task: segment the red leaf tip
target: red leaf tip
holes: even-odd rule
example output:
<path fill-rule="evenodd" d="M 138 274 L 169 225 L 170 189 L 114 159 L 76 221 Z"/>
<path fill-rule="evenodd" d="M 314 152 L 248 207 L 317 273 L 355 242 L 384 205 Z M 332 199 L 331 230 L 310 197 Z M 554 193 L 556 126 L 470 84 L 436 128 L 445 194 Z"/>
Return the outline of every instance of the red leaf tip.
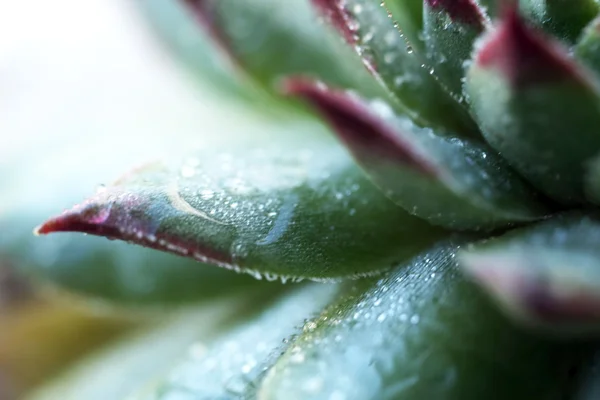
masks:
<path fill-rule="evenodd" d="M 451 20 L 459 22 L 473 27 L 480 31 L 483 31 L 485 27 L 487 19 L 478 5 L 472 0 L 425 0 L 426 5 L 435 11 L 443 11 L 449 16 Z"/>
<path fill-rule="evenodd" d="M 484 38 L 477 52 L 475 62 L 477 66 L 483 69 L 496 69 L 514 88 L 521 88 L 531 85 L 576 79 L 588 86 L 589 80 L 575 64 L 568 58 L 567 53 L 558 43 L 554 43 L 528 25 L 520 15 L 515 4 L 506 6 L 503 17 L 498 25 L 488 36 Z"/>
<path fill-rule="evenodd" d="M 427 176 L 433 177 L 439 174 L 438 168 L 427 160 L 413 145 L 395 132 L 395 128 L 387 122 L 358 98 L 350 93 L 342 91 L 333 90 L 322 83 L 302 78 L 292 78 L 284 82 L 283 90 L 286 94 L 298 97 L 305 100 L 317 110 L 329 124 L 333 131 L 358 159 L 375 156 L 384 158 L 403 165 Z"/>

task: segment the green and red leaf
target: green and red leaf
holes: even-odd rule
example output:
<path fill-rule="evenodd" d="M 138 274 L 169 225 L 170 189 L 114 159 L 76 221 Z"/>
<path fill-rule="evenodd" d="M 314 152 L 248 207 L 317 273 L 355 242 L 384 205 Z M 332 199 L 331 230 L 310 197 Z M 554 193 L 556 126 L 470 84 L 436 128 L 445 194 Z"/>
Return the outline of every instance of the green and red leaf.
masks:
<path fill-rule="evenodd" d="M 133 172 L 80 205 L 45 223 L 37 231 L 42 234 L 60 231 L 77 231 L 131 242 L 235 270 L 253 273 L 257 276 L 324 279 L 372 274 L 389 268 L 445 233 L 410 215 L 390 201 L 372 185 L 337 143 L 328 137 L 319 125 L 306 121 L 286 124 L 258 125 L 257 131 L 246 124 L 243 135 L 235 135 L 222 147 L 210 146 L 192 153 L 180 160 L 155 164 Z"/>
<path fill-rule="evenodd" d="M 439 136 L 431 130 L 417 127 L 406 118 L 395 116 L 393 111 L 380 102 L 368 103 L 347 93 L 332 90 L 305 80 L 290 80 L 287 88 L 289 93 L 304 99 L 330 124 L 333 130 L 376 184 L 393 200 L 411 213 L 425 219 L 434 224 L 453 229 L 468 230 L 487 230 L 516 223 L 535 220 L 544 216 L 547 210 L 536 198 L 535 192 L 499 157 L 480 143 L 449 136 Z"/>
<path fill-rule="evenodd" d="M 584 202 L 584 179 L 586 164 L 600 149 L 600 135 L 597 129 L 600 124 L 600 93 L 597 84 L 588 71 L 574 62 L 560 45 L 551 41 L 528 26 L 514 8 L 509 8 L 500 24 L 479 43 L 466 79 L 466 89 L 472 109 L 487 141 L 536 187 L 559 202 L 572 205 Z"/>
<path fill-rule="evenodd" d="M 414 51 L 394 26 L 386 11 L 379 3 L 368 0 L 313 0 L 313 4 L 338 30 L 350 45 L 360 56 L 368 70 L 378 79 L 400 104 L 400 109 L 420 124 L 454 129 L 467 135 L 479 135 L 468 112 L 443 90 L 424 63 L 423 56 Z"/>
<path fill-rule="evenodd" d="M 600 328 L 600 240 L 600 220 L 597 215 L 577 212 L 556 217 L 533 226 L 515 230 L 503 236 L 468 247 L 461 257 L 464 268 L 502 307 L 508 315 L 529 326 L 540 327 L 556 332 L 569 335 L 597 335 Z"/>

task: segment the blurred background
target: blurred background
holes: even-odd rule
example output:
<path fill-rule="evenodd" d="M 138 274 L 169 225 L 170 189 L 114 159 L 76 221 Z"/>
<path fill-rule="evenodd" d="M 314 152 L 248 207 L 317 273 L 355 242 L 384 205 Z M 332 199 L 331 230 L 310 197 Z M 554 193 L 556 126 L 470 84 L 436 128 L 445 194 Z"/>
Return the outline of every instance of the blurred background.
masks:
<path fill-rule="evenodd" d="M 45 219 L 78 202 L 129 169 L 175 150 L 183 137 L 206 141 L 205 131 L 223 130 L 224 120 L 232 127 L 244 121 L 245 115 L 231 98 L 233 87 L 218 92 L 176 61 L 169 40 L 189 47 L 193 63 L 217 79 L 223 66 L 207 52 L 203 38 L 181 9 L 166 6 L 173 2 L 158 0 L 147 1 L 100 0 L 4 1 L 0 2 L 0 400 L 27 399 L 116 399 L 125 397 L 142 384 L 165 373 L 172 361 L 189 351 L 200 353 L 205 349 L 201 338 L 208 338 L 243 310 L 242 301 L 234 296 L 223 299 L 221 281 L 227 280 L 227 292 L 238 288 L 253 291 L 258 284 L 248 278 L 214 268 L 199 268 L 197 263 L 102 239 L 66 234 L 40 238 L 33 235 L 33 229 Z M 178 274 L 165 274 L 166 269 L 177 270 Z"/>

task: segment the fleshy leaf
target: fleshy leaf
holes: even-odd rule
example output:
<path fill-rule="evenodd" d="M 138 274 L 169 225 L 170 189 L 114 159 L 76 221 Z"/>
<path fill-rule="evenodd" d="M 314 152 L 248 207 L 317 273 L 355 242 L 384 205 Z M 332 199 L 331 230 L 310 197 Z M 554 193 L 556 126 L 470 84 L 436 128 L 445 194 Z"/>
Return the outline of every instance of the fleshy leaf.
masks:
<path fill-rule="evenodd" d="M 216 342 L 207 345 L 205 350 L 199 355 L 192 351 L 188 357 L 170 373 L 164 382 L 159 383 L 150 395 L 139 395 L 136 400 L 148 399 L 157 400 L 199 398 L 205 399 L 254 398 L 256 388 L 264 376 L 265 369 L 275 362 L 278 356 L 287 346 L 287 340 L 282 343 L 282 339 L 298 332 L 297 328 L 308 317 L 319 311 L 330 301 L 337 290 L 335 286 L 318 285 L 306 287 L 289 294 L 284 298 L 273 304 L 267 309 L 253 315 L 253 319 L 243 321 L 231 332 L 221 336 Z"/>
<path fill-rule="evenodd" d="M 287 0 L 283 2 L 267 0 L 182 0 L 194 14 L 200 23 L 222 47 L 233 61 L 253 78 L 271 90 L 281 77 L 290 74 L 304 74 L 349 88 L 357 89 L 368 95 L 382 95 L 376 82 L 361 68 L 358 58 L 350 51 L 337 43 L 335 37 L 322 24 L 318 24 L 307 0 Z"/>
<path fill-rule="evenodd" d="M 438 136 L 431 129 L 418 128 L 406 118 L 396 116 L 380 102 L 368 103 L 346 93 L 328 89 L 323 86 L 301 80 L 288 82 L 288 92 L 307 100 L 328 121 L 334 131 L 377 185 L 393 200 L 411 213 L 425 219 L 434 224 L 454 229 L 491 229 L 517 222 L 531 221 L 543 217 L 546 211 L 536 198 L 535 193 L 501 158 L 483 144 L 450 136 Z"/>
<path fill-rule="evenodd" d="M 422 56 L 415 53 L 395 27 L 386 10 L 377 1 L 363 0 L 312 0 L 316 7 L 329 19 L 361 57 L 368 70 L 378 78 L 400 103 L 404 111 L 421 124 L 450 127 L 457 130 L 476 134 L 477 130 L 468 112 L 444 91 L 423 63 Z"/>
<path fill-rule="evenodd" d="M 600 151 L 600 102 L 598 89 L 595 82 L 582 67 L 575 64 L 558 44 L 551 42 L 527 26 L 514 9 L 510 8 L 497 28 L 485 37 L 477 47 L 475 59 L 467 75 L 466 89 L 473 112 L 479 121 L 485 138 L 495 148 L 522 174 L 538 188 L 560 202 L 567 204 L 578 204 L 584 201 L 583 181 L 587 161 Z"/>
<path fill-rule="evenodd" d="M 574 53 L 575 57 L 596 73 L 596 76 L 600 76 L 600 16 L 599 18 L 594 19 L 583 32 L 578 42 L 574 48 Z"/>
<path fill-rule="evenodd" d="M 400 31 L 402 35 L 412 48 L 421 52 L 424 48 L 424 43 L 422 35 L 423 25 L 423 0 L 383 0 L 382 4 L 388 12 L 389 16 L 394 22 L 394 26 Z"/>
<path fill-rule="evenodd" d="M 466 271 L 494 297 L 508 314 L 525 324 L 542 327 L 561 333 L 576 335 L 597 334 L 600 328 L 600 235 L 600 218 L 596 215 L 574 213 L 560 216 L 534 226 L 513 231 L 501 237 L 475 245 L 462 255 L 462 262 Z"/>
<path fill-rule="evenodd" d="M 424 32 L 427 58 L 434 75 L 438 77 L 443 85 L 454 97 L 463 101 L 462 86 L 465 64 L 470 58 L 475 40 L 486 28 L 489 23 L 488 18 L 474 0 L 424 0 Z"/>
<path fill-rule="evenodd" d="M 519 4 L 521 12 L 544 29 L 549 32 L 567 42 L 572 43 L 576 41 L 584 27 L 600 12 L 600 8 L 596 0 L 520 0 Z"/>
<path fill-rule="evenodd" d="M 148 138 L 143 135 L 127 134 L 115 127 L 114 131 L 88 138 L 80 136 L 80 130 L 75 131 L 76 138 L 67 134 L 63 137 L 50 135 L 21 138 L 23 146 L 18 146 L 0 166 L 0 192 L 5 194 L 0 198 L 0 256 L 16 269 L 25 272 L 43 283 L 96 299 L 139 305 L 184 303 L 205 300 L 256 287 L 257 282 L 249 277 L 200 264 L 196 261 L 95 237 L 73 234 L 57 235 L 41 239 L 32 235 L 33 228 L 50 215 L 66 205 L 75 203 L 124 169 L 130 168 L 140 161 L 177 150 L 159 137 Z M 193 140 L 185 135 L 171 133 L 168 141 Z M 204 118 L 205 127 L 211 125 L 210 118 Z M 177 129 L 186 130 L 180 124 Z"/>
<path fill-rule="evenodd" d="M 458 270 L 454 257 L 456 248 L 451 245 L 440 245 L 396 269 L 377 282 L 360 281 L 355 288 L 339 298 L 317 318 L 306 322 L 303 330 L 267 374 L 259 391 L 259 398 L 263 400 L 327 399 L 340 398 L 349 400 L 390 399 L 414 400 L 431 399 L 457 400 L 472 399 L 557 399 L 569 392 L 568 370 L 587 359 L 578 345 L 551 342 L 517 329 L 497 312 L 472 284 L 464 280 Z"/>
<path fill-rule="evenodd" d="M 286 125 L 259 125 L 260 132 L 253 132 L 250 126 L 244 126 L 242 135 L 236 135 L 222 147 L 210 146 L 196 151 L 176 162 L 165 161 L 134 171 L 80 205 L 39 227 L 39 233 L 62 231 L 78 231 L 127 241 L 193 258 L 205 262 L 270 278 L 283 277 L 323 279 L 365 275 L 384 270 L 421 249 L 443 232 L 408 214 L 389 200 L 372 185 L 337 143 L 326 135 L 322 127 L 313 123 L 290 123 Z"/>

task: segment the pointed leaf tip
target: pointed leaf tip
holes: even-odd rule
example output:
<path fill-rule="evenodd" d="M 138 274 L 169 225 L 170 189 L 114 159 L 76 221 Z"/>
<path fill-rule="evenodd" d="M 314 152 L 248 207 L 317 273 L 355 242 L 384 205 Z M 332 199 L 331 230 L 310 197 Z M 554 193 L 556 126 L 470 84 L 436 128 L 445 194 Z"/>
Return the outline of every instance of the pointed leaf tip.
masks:
<path fill-rule="evenodd" d="M 141 199 L 137 199 L 133 196 L 114 196 L 108 197 L 101 193 L 84 202 L 45 222 L 35 229 L 35 234 L 42 235 L 63 232 L 76 232 L 131 242 L 142 246 L 178 255 L 191 257 L 201 262 L 212 264 L 230 269 L 236 269 L 231 257 L 208 246 L 197 242 L 189 242 L 182 238 L 171 236 L 157 232 L 157 222 L 151 220 L 151 216 L 139 212 L 139 210 L 148 209 L 151 205 Z"/>
<path fill-rule="evenodd" d="M 389 126 L 376 115 L 367 110 L 362 103 L 354 99 L 346 92 L 333 90 L 321 83 L 305 79 L 290 79 L 283 84 L 285 93 L 304 99 L 317 109 L 332 127 L 335 134 L 351 149 L 367 153 L 371 157 L 375 155 L 399 162 L 426 176 L 435 177 L 439 172 L 437 168 L 417 153 L 412 145 L 394 134 Z"/>
<path fill-rule="evenodd" d="M 483 30 L 485 26 L 486 17 L 482 12 L 481 8 L 472 0 L 425 0 L 426 5 L 433 11 L 442 11 L 445 13 L 454 21 L 474 27 L 479 30 Z"/>
<path fill-rule="evenodd" d="M 428 220 L 431 224 L 459 230 L 474 230 L 489 229 L 519 221 L 534 220 L 545 214 L 545 208 L 539 204 L 531 190 L 501 159 L 490 152 L 480 143 L 439 135 L 429 129 L 418 127 L 405 117 L 398 116 L 382 101 L 366 101 L 349 92 L 333 90 L 317 82 L 301 79 L 292 79 L 285 84 L 287 93 L 303 99 L 310 103 L 330 125 L 334 134 L 344 143 L 357 162 L 377 186 L 391 199 L 410 213 Z"/>
<path fill-rule="evenodd" d="M 558 44 L 547 39 L 528 25 L 520 15 L 515 4 L 506 7 L 503 17 L 498 25 L 480 44 L 476 53 L 475 62 L 477 66 L 483 69 L 494 69 L 499 73 L 514 87 L 523 87 L 534 84 L 559 81 L 567 79 L 577 79 L 587 86 L 591 80 L 568 58 L 567 53 Z"/>
<path fill-rule="evenodd" d="M 576 335 L 597 334 L 600 328 L 600 271 L 597 266 L 600 255 L 597 245 L 600 234 L 600 223 L 597 217 L 575 213 L 556 217 L 534 226 L 513 231 L 505 235 L 473 246 L 460 255 L 460 259 L 465 271 L 493 297 L 509 315 L 527 325 L 544 328 L 557 333 Z"/>

